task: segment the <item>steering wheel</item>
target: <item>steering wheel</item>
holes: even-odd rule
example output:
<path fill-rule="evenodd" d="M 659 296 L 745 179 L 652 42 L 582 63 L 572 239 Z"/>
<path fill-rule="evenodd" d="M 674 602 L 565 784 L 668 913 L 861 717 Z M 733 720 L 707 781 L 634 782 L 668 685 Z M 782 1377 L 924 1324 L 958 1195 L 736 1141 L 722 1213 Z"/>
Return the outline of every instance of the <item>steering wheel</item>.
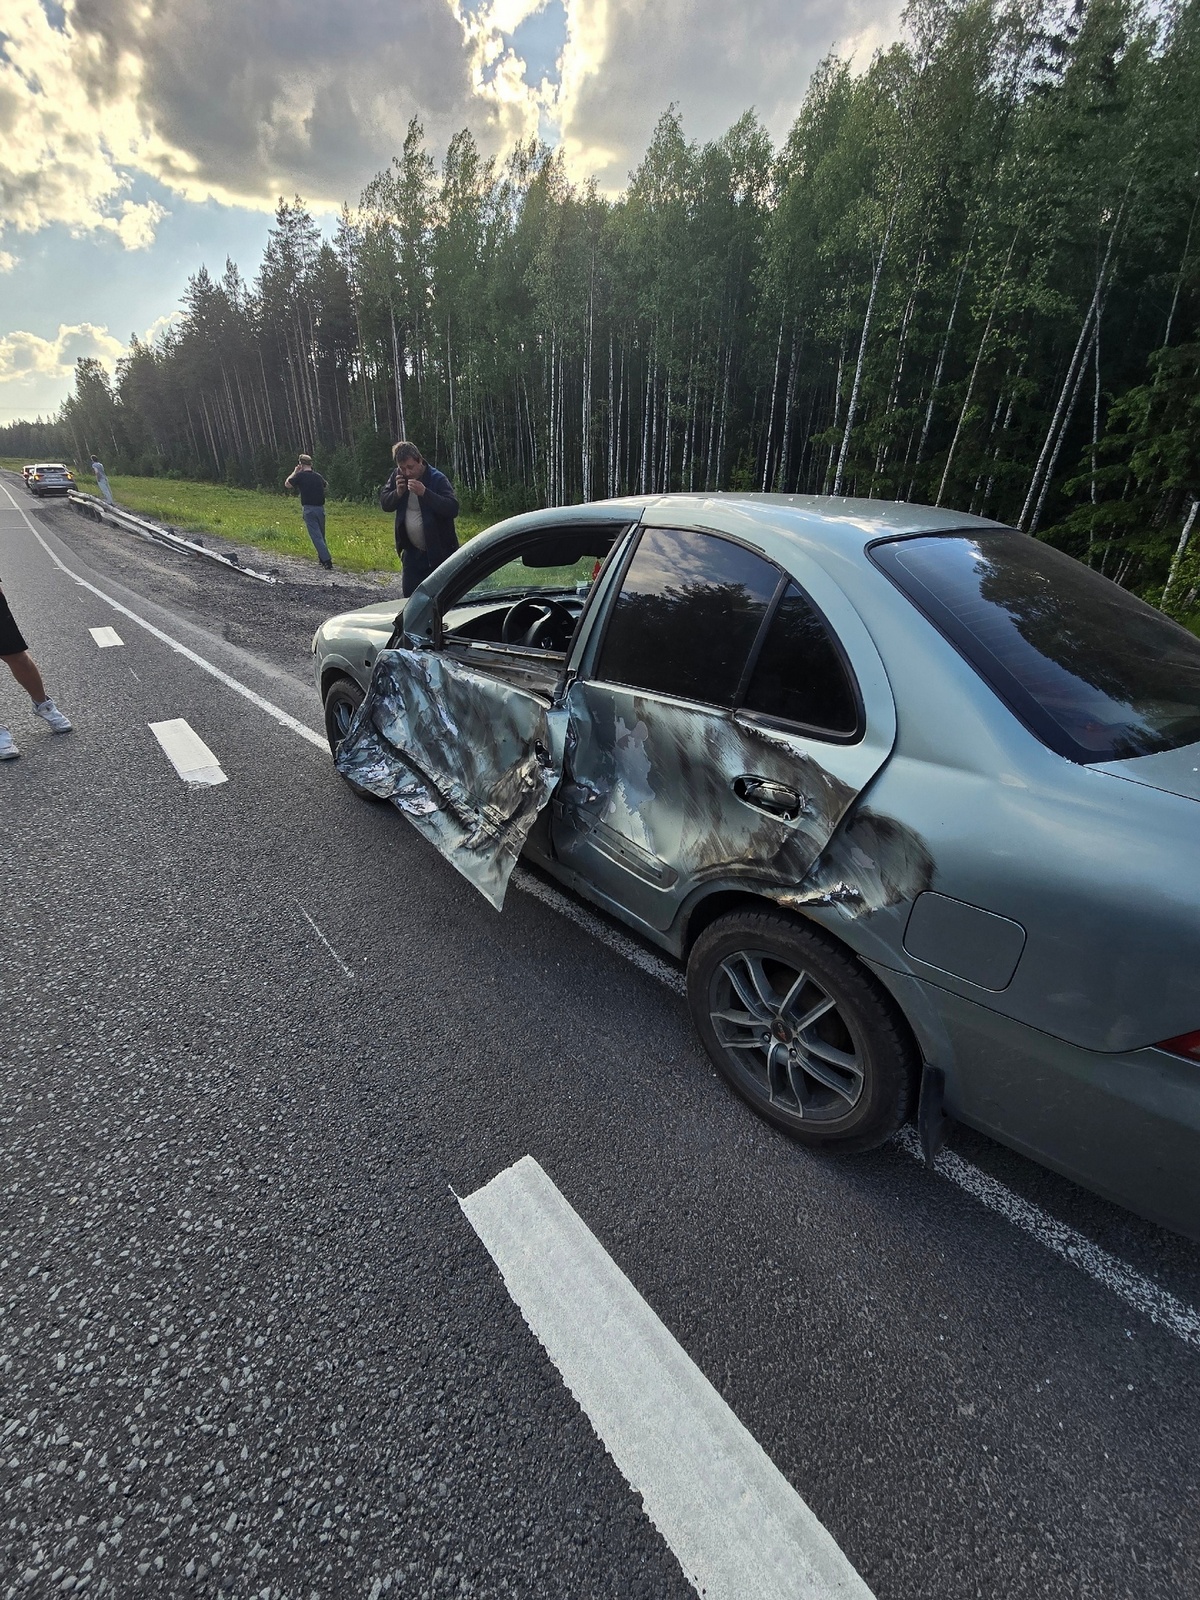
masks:
<path fill-rule="evenodd" d="M 575 628 L 576 617 L 564 603 L 548 597 L 526 596 L 508 609 L 503 620 L 501 632 L 502 643 L 530 648 L 554 648 L 551 635 L 556 626 L 566 629 L 563 647 Z"/>

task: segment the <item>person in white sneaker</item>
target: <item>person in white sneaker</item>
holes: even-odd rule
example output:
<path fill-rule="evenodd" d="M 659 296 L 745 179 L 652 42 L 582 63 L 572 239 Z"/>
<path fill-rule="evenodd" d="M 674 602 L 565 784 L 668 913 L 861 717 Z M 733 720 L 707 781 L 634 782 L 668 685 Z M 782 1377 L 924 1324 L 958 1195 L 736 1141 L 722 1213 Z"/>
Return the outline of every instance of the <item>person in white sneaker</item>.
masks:
<path fill-rule="evenodd" d="M 0 657 L 9 668 L 17 682 L 28 692 L 33 702 L 34 713 L 44 721 L 54 733 L 64 733 L 71 730 L 72 724 L 47 694 L 40 672 L 14 619 L 3 591 L 0 586 Z M 0 761 L 12 759 L 20 754 L 9 729 L 0 725 Z"/>

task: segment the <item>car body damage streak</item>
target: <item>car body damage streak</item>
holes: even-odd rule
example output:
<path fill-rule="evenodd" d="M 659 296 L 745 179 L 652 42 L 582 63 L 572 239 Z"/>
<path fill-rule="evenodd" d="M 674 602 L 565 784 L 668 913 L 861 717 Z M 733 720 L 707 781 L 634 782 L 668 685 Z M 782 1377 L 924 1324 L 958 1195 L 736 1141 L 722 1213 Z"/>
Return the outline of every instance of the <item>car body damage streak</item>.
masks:
<path fill-rule="evenodd" d="M 650 893 L 637 907 L 654 925 L 666 927 L 683 897 L 705 882 L 734 879 L 793 888 L 804 879 L 855 799 L 855 789 L 812 756 L 803 739 L 720 709 L 681 704 L 612 685 L 576 681 L 565 696 L 570 715 L 564 783 L 555 804 L 554 844 L 561 859 L 580 870 L 606 872 L 602 857 L 645 882 Z"/>
<path fill-rule="evenodd" d="M 502 906 L 509 877 L 538 814 L 546 804 L 561 775 L 561 738 L 555 724 L 566 719 L 538 697 L 477 673 L 431 652 L 396 649 L 379 653 L 366 697 L 336 755 L 337 770 L 356 786 L 390 802 L 499 910 Z"/>
<path fill-rule="evenodd" d="M 796 888 L 771 891 L 771 898 L 783 907 L 801 910 L 807 907 L 836 905 L 848 916 L 856 917 L 899 904 L 910 903 L 931 887 L 934 873 L 934 860 L 920 838 L 909 828 L 891 818 L 864 809 L 855 813 Z"/>

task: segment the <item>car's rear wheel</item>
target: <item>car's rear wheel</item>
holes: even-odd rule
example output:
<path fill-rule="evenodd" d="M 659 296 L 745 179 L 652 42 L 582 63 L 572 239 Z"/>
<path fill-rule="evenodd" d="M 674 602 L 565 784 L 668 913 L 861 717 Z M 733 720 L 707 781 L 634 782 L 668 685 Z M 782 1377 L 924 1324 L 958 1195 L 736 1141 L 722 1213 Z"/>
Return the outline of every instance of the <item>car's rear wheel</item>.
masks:
<path fill-rule="evenodd" d="M 709 1054 L 724 1078 L 761 1116 L 805 1143 L 850 1151 L 873 1148 L 896 1131 L 911 1113 L 918 1076 L 917 1051 L 893 1003 L 853 957 L 816 931 L 780 914 L 746 911 L 720 918 L 701 935 L 691 953 L 686 977 L 692 1018 Z"/>

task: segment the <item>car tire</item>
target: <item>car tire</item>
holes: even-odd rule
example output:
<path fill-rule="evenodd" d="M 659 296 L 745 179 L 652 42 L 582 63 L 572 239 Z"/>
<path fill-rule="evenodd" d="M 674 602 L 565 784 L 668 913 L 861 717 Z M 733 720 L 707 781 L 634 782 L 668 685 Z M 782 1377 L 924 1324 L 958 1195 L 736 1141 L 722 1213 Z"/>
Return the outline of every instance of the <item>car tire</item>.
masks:
<path fill-rule="evenodd" d="M 332 754 L 336 755 L 337 748 L 348 731 L 350 723 L 365 697 L 364 690 L 349 677 L 339 676 L 331 682 L 325 693 L 324 702 L 324 715 L 325 729 Z"/>
<path fill-rule="evenodd" d="M 336 756 L 337 749 L 348 730 L 350 722 L 365 698 L 365 693 L 355 681 L 347 677 L 339 676 L 332 681 L 325 693 L 324 706 L 325 730 L 332 754 Z M 342 778 L 357 796 L 367 799 L 376 800 L 376 795 L 347 779 Z"/>
<path fill-rule="evenodd" d="M 726 1081 L 762 1117 L 803 1143 L 849 1153 L 879 1146 L 907 1120 L 915 1103 L 919 1063 L 917 1049 L 894 1003 L 854 957 L 816 929 L 779 913 L 743 911 L 720 918 L 702 933 L 692 950 L 687 967 L 687 993 L 693 1022 L 712 1061 Z"/>

